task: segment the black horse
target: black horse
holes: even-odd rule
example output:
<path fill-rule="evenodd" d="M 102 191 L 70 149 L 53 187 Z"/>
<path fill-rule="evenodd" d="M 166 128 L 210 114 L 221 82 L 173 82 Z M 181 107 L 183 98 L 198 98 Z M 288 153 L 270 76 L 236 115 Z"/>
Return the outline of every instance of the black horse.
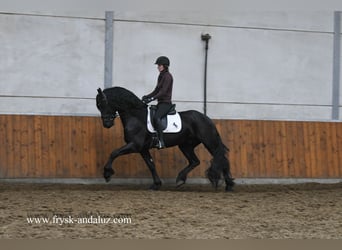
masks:
<path fill-rule="evenodd" d="M 115 117 L 119 115 L 121 119 L 124 129 L 124 139 L 127 144 L 111 153 L 107 163 L 104 167 L 104 178 L 108 182 L 114 173 L 112 166 L 113 161 L 120 155 L 135 153 L 140 153 L 151 172 L 153 179 L 153 184 L 150 188 L 154 190 L 160 189 L 162 183 L 156 171 L 153 160 L 149 151 L 153 144 L 153 134 L 147 131 L 147 105 L 131 92 L 121 87 L 113 87 L 104 90 L 98 89 L 98 93 L 96 97 L 96 105 L 101 114 L 102 121 L 105 128 L 109 128 L 113 126 Z M 229 162 L 225 155 L 228 149 L 223 143 L 213 122 L 208 117 L 197 111 L 192 110 L 179 113 L 182 120 L 182 129 L 179 133 L 173 134 L 165 134 L 164 137 L 166 147 L 178 146 L 188 160 L 190 164 L 179 172 L 176 181 L 177 185 L 181 185 L 185 183 L 189 172 L 201 163 L 194 152 L 195 147 L 202 143 L 213 157 L 211 165 L 206 172 L 208 178 L 216 189 L 222 174 L 226 184 L 225 191 L 232 191 L 234 184 L 234 180 L 231 175 Z"/>

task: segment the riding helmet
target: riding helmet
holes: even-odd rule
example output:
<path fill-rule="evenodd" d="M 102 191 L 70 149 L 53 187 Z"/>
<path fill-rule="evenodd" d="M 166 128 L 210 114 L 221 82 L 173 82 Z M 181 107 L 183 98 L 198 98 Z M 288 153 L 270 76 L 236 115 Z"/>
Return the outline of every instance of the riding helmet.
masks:
<path fill-rule="evenodd" d="M 170 62 L 168 58 L 169 57 L 163 56 L 159 56 L 161 57 L 158 57 L 155 63 L 155 64 L 159 65 L 170 66 Z"/>

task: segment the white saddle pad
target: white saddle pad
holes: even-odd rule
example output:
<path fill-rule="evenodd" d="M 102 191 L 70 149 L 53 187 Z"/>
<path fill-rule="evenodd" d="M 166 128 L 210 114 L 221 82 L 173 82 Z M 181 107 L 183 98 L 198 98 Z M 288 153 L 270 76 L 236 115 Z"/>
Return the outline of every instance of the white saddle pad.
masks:
<path fill-rule="evenodd" d="M 177 133 L 181 131 L 182 127 L 181 119 L 179 113 L 177 112 L 176 114 L 172 115 L 167 115 L 167 126 L 165 130 L 162 132 L 167 133 Z M 147 128 L 149 132 L 154 133 L 156 132 L 152 124 L 150 117 L 150 107 L 147 107 Z"/>

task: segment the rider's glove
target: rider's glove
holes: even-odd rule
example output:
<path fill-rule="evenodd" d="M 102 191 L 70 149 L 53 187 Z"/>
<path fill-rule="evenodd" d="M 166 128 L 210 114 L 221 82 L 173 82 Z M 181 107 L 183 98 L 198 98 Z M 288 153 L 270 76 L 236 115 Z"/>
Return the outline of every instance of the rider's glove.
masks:
<path fill-rule="evenodd" d="M 154 100 L 154 98 L 152 97 L 143 96 L 142 99 L 142 101 L 146 104 L 147 104 Z"/>

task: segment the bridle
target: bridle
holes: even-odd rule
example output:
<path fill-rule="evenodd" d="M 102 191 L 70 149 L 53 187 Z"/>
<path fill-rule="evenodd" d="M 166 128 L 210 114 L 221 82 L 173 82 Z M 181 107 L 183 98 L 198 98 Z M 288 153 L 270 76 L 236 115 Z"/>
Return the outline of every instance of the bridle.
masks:
<path fill-rule="evenodd" d="M 101 116 L 102 119 L 105 120 L 113 121 L 115 118 L 119 116 L 119 114 L 116 110 L 116 112 L 112 114 L 106 115 Z"/>

